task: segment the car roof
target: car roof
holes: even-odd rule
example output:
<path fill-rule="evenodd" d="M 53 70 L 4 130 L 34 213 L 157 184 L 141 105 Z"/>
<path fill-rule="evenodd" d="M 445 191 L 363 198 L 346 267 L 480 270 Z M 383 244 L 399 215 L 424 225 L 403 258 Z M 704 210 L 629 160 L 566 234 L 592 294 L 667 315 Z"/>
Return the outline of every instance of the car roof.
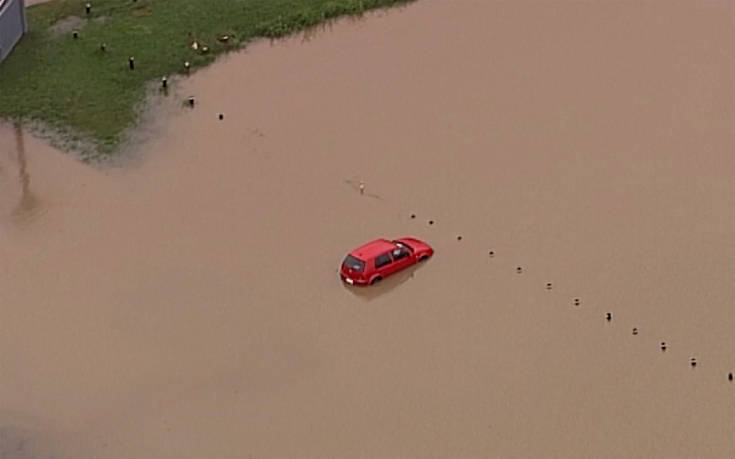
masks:
<path fill-rule="evenodd" d="M 350 254 L 355 257 L 364 261 L 391 250 L 397 246 L 387 239 L 376 239 L 361 246 L 353 250 Z"/>

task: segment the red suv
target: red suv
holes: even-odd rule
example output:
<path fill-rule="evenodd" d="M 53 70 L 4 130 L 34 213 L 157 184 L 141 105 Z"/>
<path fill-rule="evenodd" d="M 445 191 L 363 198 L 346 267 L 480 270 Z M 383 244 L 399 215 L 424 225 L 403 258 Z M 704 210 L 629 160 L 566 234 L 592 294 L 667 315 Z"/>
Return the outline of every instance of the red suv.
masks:
<path fill-rule="evenodd" d="M 426 243 L 414 238 L 402 238 L 392 241 L 385 239 L 377 239 L 353 250 L 343 261 L 340 275 L 343 281 L 351 285 L 363 285 L 372 284 L 390 275 L 416 263 L 424 260 L 433 255 L 433 249 Z"/>

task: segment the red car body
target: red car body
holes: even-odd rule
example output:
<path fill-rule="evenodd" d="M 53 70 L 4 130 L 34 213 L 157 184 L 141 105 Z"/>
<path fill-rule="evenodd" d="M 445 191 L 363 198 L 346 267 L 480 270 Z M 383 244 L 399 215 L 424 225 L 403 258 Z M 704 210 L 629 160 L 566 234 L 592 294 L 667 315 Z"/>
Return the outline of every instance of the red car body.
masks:
<path fill-rule="evenodd" d="M 348 254 L 341 266 L 340 276 L 343 281 L 351 285 L 368 285 L 376 282 L 432 256 L 434 252 L 431 246 L 424 242 L 414 238 L 407 237 L 395 240 L 377 239 L 355 249 Z"/>

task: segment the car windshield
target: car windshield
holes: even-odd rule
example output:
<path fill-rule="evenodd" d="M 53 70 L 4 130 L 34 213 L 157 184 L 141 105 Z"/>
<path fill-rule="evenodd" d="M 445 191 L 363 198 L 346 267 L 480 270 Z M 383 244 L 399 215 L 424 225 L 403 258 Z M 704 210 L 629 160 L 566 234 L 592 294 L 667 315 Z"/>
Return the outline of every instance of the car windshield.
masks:
<path fill-rule="evenodd" d="M 360 272 L 362 272 L 365 266 L 365 262 L 351 255 L 348 255 L 343 262 L 343 266 L 354 270 Z"/>

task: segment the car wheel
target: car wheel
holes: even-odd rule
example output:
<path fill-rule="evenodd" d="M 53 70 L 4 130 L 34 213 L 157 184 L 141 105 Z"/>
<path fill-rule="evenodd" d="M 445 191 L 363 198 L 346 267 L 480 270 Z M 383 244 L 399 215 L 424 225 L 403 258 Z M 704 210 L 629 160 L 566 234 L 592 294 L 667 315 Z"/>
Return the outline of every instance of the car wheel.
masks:
<path fill-rule="evenodd" d="M 381 276 L 377 276 L 371 280 L 370 284 L 373 285 L 382 280 L 382 278 Z"/>
<path fill-rule="evenodd" d="M 428 256 L 426 255 L 421 256 L 418 260 L 418 262 L 422 262 L 428 259 Z"/>

